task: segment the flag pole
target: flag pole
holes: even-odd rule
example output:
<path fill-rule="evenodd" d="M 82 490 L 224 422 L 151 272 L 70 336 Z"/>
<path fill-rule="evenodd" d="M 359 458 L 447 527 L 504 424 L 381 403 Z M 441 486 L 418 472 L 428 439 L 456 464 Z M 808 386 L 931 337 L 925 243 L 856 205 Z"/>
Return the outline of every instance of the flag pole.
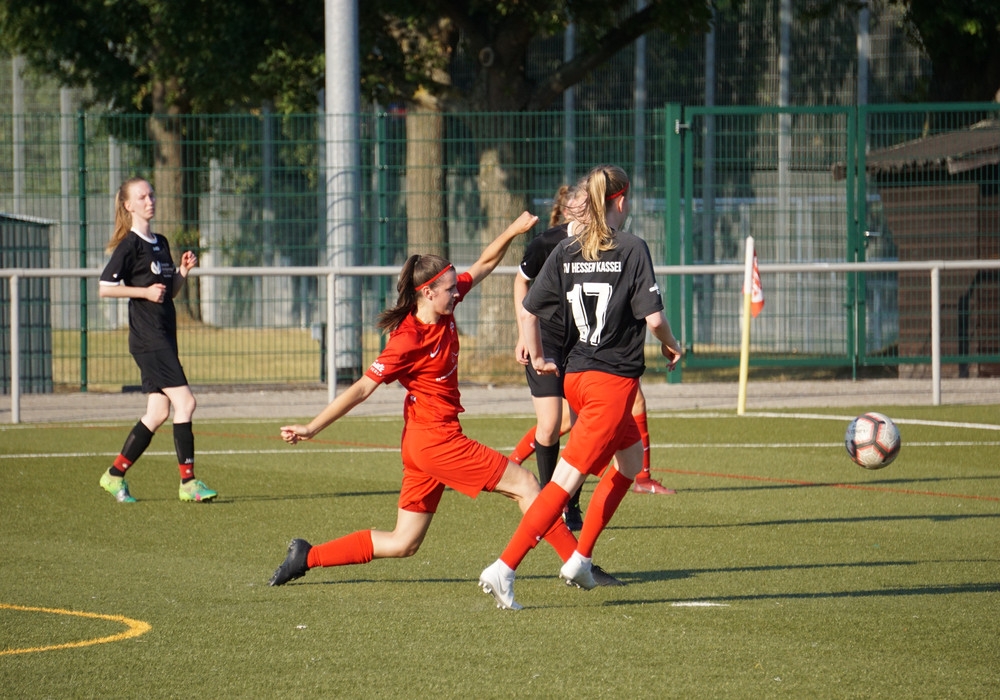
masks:
<path fill-rule="evenodd" d="M 746 392 L 748 377 L 750 341 L 751 313 L 753 264 L 754 252 L 754 240 L 752 236 L 748 236 L 746 240 L 746 253 L 744 277 L 740 365 L 739 376 L 739 385 L 737 414 L 741 416 L 745 414 L 746 404 Z"/>

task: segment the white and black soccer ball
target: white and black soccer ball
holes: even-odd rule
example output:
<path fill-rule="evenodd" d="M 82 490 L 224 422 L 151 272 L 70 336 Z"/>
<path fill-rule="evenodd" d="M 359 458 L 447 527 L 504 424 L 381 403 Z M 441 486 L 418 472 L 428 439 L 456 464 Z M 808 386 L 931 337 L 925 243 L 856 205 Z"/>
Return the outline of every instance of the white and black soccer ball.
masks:
<path fill-rule="evenodd" d="M 876 470 L 888 466 L 898 456 L 901 446 L 899 430 L 890 418 L 878 412 L 867 412 L 854 419 L 848 426 L 845 436 L 845 447 L 852 460 L 865 469 Z"/>

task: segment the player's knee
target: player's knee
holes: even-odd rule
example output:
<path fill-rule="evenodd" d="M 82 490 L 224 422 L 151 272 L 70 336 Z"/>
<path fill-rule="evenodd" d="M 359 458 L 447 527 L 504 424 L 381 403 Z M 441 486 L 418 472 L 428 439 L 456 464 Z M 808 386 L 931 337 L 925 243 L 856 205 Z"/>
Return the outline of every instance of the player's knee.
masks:
<path fill-rule="evenodd" d="M 169 416 L 169 404 L 164 407 L 148 407 L 146 412 L 142 419 L 143 423 L 154 432 L 166 421 Z"/>
<path fill-rule="evenodd" d="M 414 542 L 401 542 L 396 544 L 389 555 L 393 558 L 406 558 L 414 556 L 420 548 L 421 542 Z"/>

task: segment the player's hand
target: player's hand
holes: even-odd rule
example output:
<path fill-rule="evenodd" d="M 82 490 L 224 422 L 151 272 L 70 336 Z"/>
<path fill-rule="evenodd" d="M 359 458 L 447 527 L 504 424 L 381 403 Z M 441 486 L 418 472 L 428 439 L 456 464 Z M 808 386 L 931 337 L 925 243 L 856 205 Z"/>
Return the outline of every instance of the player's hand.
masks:
<path fill-rule="evenodd" d="M 529 365 L 531 360 L 523 341 L 519 338 L 515 348 L 515 358 L 518 363 L 527 366 Z"/>
<path fill-rule="evenodd" d="M 186 277 L 187 273 L 198 264 L 198 259 L 196 255 L 193 251 L 186 251 L 181 255 L 180 268 L 181 273 Z"/>
<path fill-rule="evenodd" d="M 166 297 L 166 285 L 159 283 L 157 283 L 145 288 L 145 297 L 146 299 L 155 303 L 162 303 Z"/>
<path fill-rule="evenodd" d="M 682 356 L 682 350 L 679 341 L 675 339 L 673 345 L 665 343 L 661 344 L 661 353 L 668 361 L 667 367 L 668 371 L 673 371 Z"/>
<path fill-rule="evenodd" d="M 280 428 L 281 437 L 288 444 L 294 445 L 301 441 L 309 440 L 313 434 L 308 427 L 300 425 L 292 425 L 290 426 L 284 426 Z"/>
<path fill-rule="evenodd" d="M 550 358 L 540 358 L 531 362 L 533 368 L 538 375 L 559 375 L 559 369 L 557 364 Z"/>
<path fill-rule="evenodd" d="M 509 226 L 509 230 L 516 232 L 518 235 L 526 233 L 532 229 L 538 221 L 538 217 L 526 211 L 525 211 Z"/>

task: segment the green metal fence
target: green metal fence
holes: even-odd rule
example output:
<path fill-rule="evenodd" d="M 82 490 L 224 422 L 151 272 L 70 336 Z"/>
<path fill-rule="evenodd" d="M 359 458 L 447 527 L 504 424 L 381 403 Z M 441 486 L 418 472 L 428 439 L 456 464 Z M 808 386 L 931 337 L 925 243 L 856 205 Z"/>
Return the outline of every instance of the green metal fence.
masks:
<path fill-rule="evenodd" d="M 410 252 L 443 252 L 460 267 L 473 262 L 485 244 L 525 207 L 545 218 L 555 189 L 602 161 L 622 164 L 633 178 L 633 230 L 647 239 L 656 264 L 739 263 L 744 236 L 756 236 L 761 263 L 999 258 L 997 105 L 909 105 L 861 108 L 669 108 L 637 114 L 630 111 L 520 114 L 413 114 L 382 112 L 360 115 L 359 217 L 350 252 L 357 264 L 398 268 Z M 23 165 L 0 168 L 0 211 L 51 221 L 50 267 L 102 267 L 112 224 L 112 194 L 122 180 L 137 173 L 152 180 L 159 196 L 155 229 L 171 237 L 174 249 L 197 248 L 205 271 L 243 266 L 324 266 L 337 252 L 328 231 L 324 149 L 338 146 L 325 137 L 321 116 L 263 114 L 151 118 L 138 115 L 0 115 L 0 133 L 24 133 L 23 143 L 0 138 L 0 163 Z M 857 368 L 882 365 L 910 375 L 925 371 L 929 357 L 927 278 L 900 273 L 796 273 L 765 276 L 766 311 L 754 322 L 751 366 Z M 205 276 L 181 299 L 181 354 L 191 382 L 200 384 L 327 382 L 322 359 L 327 292 L 319 275 Z M 58 278 L 51 281 L 52 364 L 55 387 L 119 388 L 139 381 L 126 351 L 124 303 L 98 300 L 96 281 Z M 733 275 L 694 274 L 663 279 L 670 316 L 688 348 L 681 375 L 739 363 L 739 278 Z M 989 374 L 1000 360 L 996 274 L 945 273 L 944 351 L 949 373 Z M 514 334 L 510 276 L 498 276 L 480 287 L 458 311 L 467 381 L 520 382 L 523 374 L 511 357 Z M 396 295 L 391 274 L 362 277 L 349 301 L 351 334 L 359 340 L 343 378 L 366 366 L 381 347 L 373 319 Z M 503 264 L 516 266 L 522 248 L 515 246 Z"/>
<path fill-rule="evenodd" d="M 859 108 L 685 108 L 684 113 L 683 189 L 685 226 L 679 242 L 683 259 L 695 264 L 741 262 L 743 238 L 754 235 L 761 263 L 960 260 L 1000 258 L 1000 175 L 1000 105 L 899 105 Z M 753 362 L 760 366 L 890 366 L 902 376 L 929 376 L 931 336 L 929 325 L 930 283 L 924 272 L 837 273 L 779 273 L 764 279 L 766 310 L 753 324 Z M 998 373 L 997 352 L 1000 347 L 1000 285 L 995 271 L 950 271 L 942 281 L 943 358 L 948 376 L 989 376 Z M 739 341 L 739 278 L 698 274 L 684 279 L 686 368 L 735 366 Z"/>

